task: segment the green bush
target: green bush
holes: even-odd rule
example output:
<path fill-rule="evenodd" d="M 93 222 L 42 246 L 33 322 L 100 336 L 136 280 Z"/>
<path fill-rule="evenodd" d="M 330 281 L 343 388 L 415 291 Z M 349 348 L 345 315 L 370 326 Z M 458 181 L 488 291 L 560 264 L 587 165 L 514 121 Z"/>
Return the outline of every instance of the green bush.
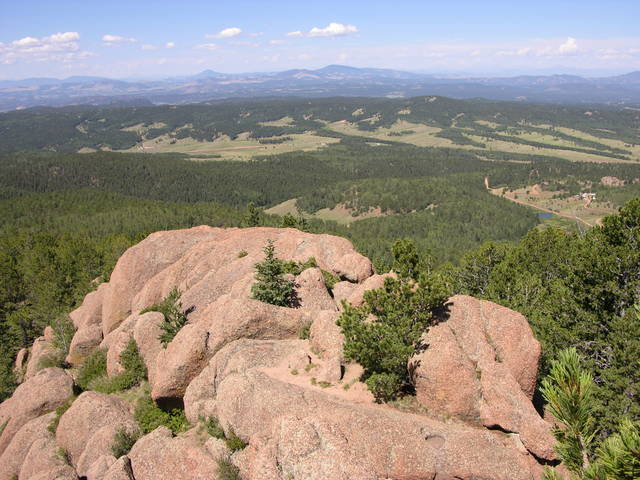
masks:
<path fill-rule="evenodd" d="M 39 360 L 37 366 L 37 371 L 47 368 L 57 367 L 58 368 L 63 368 L 65 365 L 65 353 L 58 350 L 43 356 Z"/>
<path fill-rule="evenodd" d="M 285 262 L 275 257 L 275 248 L 271 239 L 264 248 L 265 258 L 263 262 L 256 263 L 255 267 L 257 271 L 256 276 L 256 280 L 251 289 L 253 298 L 263 302 L 279 306 L 292 306 L 295 301 L 295 296 L 294 283 L 284 278 L 285 270 Z"/>
<path fill-rule="evenodd" d="M 340 278 L 328 271 L 321 269 L 321 270 L 324 280 L 325 285 L 329 291 L 333 290 L 334 287 L 336 283 L 340 282 Z"/>
<path fill-rule="evenodd" d="M 71 341 L 75 333 L 75 329 L 70 319 L 66 316 L 62 316 L 52 321 L 50 326 L 53 330 L 53 339 L 51 345 L 54 351 L 46 355 L 41 358 L 38 363 L 37 370 L 54 367 L 63 368 L 67 365 L 65 359 L 68 353 Z"/>
<path fill-rule="evenodd" d="M 120 427 L 116 432 L 111 449 L 111 453 L 115 458 L 119 458 L 124 455 L 128 454 L 131 449 L 136 442 L 140 437 L 140 431 L 131 432 L 124 427 Z"/>
<path fill-rule="evenodd" d="M 303 324 L 300 328 L 298 332 L 298 337 L 303 340 L 309 339 L 310 335 L 310 331 L 312 323 L 313 322 L 309 321 Z"/>
<path fill-rule="evenodd" d="M 177 288 L 173 288 L 167 297 L 160 302 L 144 309 L 140 312 L 141 314 L 153 311 L 159 312 L 164 315 L 164 321 L 161 325 L 163 332 L 159 338 L 164 347 L 168 345 L 182 328 L 187 324 L 187 316 L 183 310 L 180 301 L 181 292 Z"/>
<path fill-rule="evenodd" d="M 85 359 L 78 371 L 76 378 L 76 384 L 83 390 L 88 390 L 91 382 L 97 378 L 107 376 L 107 359 L 106 357 L 107 353 L 105 349 L 97 349 L 88 356 Z"/>
<path fill-rule="evenodd" d="M 402 380 L 398 375 L 391 373 L 376 373 L 368 377 L 365 382 L 367 386 L 377 400 L 382 401 L 389 401 L 393 399 L 402 386 Z"/>
<path fill-rule="evenodd" d="M 144 434 L 149 433 L 160 426 L 164 426 L 168 428 L 175 434 L 187 431 L 190 427 L 183 409 L 173 409 L 169 411 L 165 411 L 156 406 L 151 397 L 145 397 L 137 402 L 134 412 L 134 417 Z"/>
<path fill-rule="evenodd" d="M 124 369 L 124 371 L 112 377 L 102 376 L 92 378 L 87 384 L 88 389 L 107 394 L 114 393 L 129 389 L 138 385 L 147 378 L 147 372 L 146 367 L 137 347 L 138 346 L 132 336 L 120 356 L 120 361 Z M 95 360 L 100 363 L 100 358 Z"/>
<path fill-rule="evenodd" d="M 225 443 L 228 448 L 233 452 L 244 449 L 247 445 L 243 440 L 238 437 L 232 429 L 230 429 L 229 433 L 226 437 Z"/>
<path fill-rule="evenodd" d="M 55 417 L 51 421 L 48 426 L 48 431 L 55 435 L 61 416 L 70 408 L 73 402 L 77 398 L 74 396 L 70 396 L 64 404 L 55 409 Z"/>
<path fill-rule="evenodd" d="M 406 363 L 413 354 L 421 336 L 432 320 L 432 311 L 448 298 L 448 290 L 444 283 L 432 277 L 419 283 L 408 279 L 400 279 L 386 278 L 382 289 L 365 292 L 363 305 L 356 308 L 344 302 L 344 311 L 337 322 L 345 336 L 344 351 L 346 357 L 361 364 L 365 370 L 365 377 L 370 379 L 367 384 L 378 401 L 389 400 L 411 385 Z"/>
<path fill-rule="evenodd" d="M 226 439 L 224 431 L 220 425 L 218 419 L 214 417 L 211 417 L 205 421 L 205 426 L 208 434 L 215 438 L 222 439 Z"/>
<path fill-rule="evenodd" d="M 218 480 L 241 480 L 239 469 L 228 459 L 224 458 L 220 458 L 217 460 L 218 468 Z"/>

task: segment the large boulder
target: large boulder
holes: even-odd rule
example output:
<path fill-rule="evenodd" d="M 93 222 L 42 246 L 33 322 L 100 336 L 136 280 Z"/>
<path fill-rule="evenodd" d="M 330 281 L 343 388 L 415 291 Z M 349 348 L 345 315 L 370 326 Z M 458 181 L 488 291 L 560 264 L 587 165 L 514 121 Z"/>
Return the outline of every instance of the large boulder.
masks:
<path fill-rule="evenodd" d="M 127 250 L 118 261 L 111 275 L 108 287 L 105 291 L 102 306 L 102 321 L 104 337 L 132 313 L 131 301 L 149 279 L 178 260 L 187 250 L 197 243 L 220 233 L 220 229 L 204 226 L 183 230 L 157 232 L 150 235 L 143 241 Z"/>
<path fill-rule="evenodd" d="M 77 480 L 77 476 L 73 468 L 67 464 L 67 460 L 52 437 L 41 438 L 32 443 L 28 451 L 19 473 L 18 480 Z"/>
<path fill-rule="evenodd" d="M 311 311 L 315 310 L 319 311 L 324 310 L 336 311 L 337 307 L 335 302 L 327 290 L 322 272 L 319 268 L 308 268 L 296 277 L 295 281 L 298 300 L 301 307 L 307 310 Z"/>
<path fill-rule="evenodd" d="M 226 295 L 207 307 L 204 316 L 207 320 L 183 327 L 166 349 L 160 351 L 156 359 L 156 368 L 152 385 L 152 397 L 157 401 L 170 403 L 182 397 L 190 381 L 197 376 L 214 354 L 226 344 L 235 340 L 245 338 L 279 339 L 296 338 L 302 326 L 312 323 L 312 318 L 306 310 L 275 306 L 254 300 L 245 295 L 239 298 L 231 295 Z"/>
<path fill-rule="evenodd" d="M 547 460 L 555 459 L 553 448 L 554 442 L 549 425 L 538 414 L 531 402 L 536 382 L 540 348 L 526 320 L 522 315 L 493 303 L 466 296 L 454 296 L 449 303 L 448 318 L 430 329 L 422 338 L 424 348 L 409 361 L 409 368 L 416 388 L 417 400 L 432 414 L 457 417 L 466 420 L 478 420 L 487 427 L 518 434 L 526 448 L 538 457 Z"/>
<path fill-rule="evenodd" d="M 33 377 L 41 369 L 42 363 L 46 358 L 57 354 L 56 349 L 52 346 L 51 341 L 44 336 L 36 338 L 30 349 L 26 366 L 26 370 L 24 376 L 25 380 Z"/>
<path fill-rule="evenodd" d="M 26 423 L 13 437 L 11 441 L 0 457 L 0 480 L 10 480 L 18 476 L 23 463 L 33 443 L 37 440 L 51 438 L 52 434 L 48 430 L 49 425 L 55 417 L 54 412 L 38 417 Z"/>
<path fill-rule="evenodd" d="M 171 431 L 164 427 L 158 427 L 156 430 L 138 440 L 128 455 L 135 480 L 156 480 L 162 478 L 166 478 L 174 480 L 209 480 L 218 478 L 218 472 L 217 459 L 212 456 L 193 430 L 175 437 L 172 436 Z"/>
<path fill-rule="evenodd" d="M 534 480 L 542 474 L 542 468 L 533 457 L 518 447 L 519 440 L 514 437 L 482 428 L 449 423 L 422 416 L 406 414 L 385 406 L 378 406 L 373 403 L 354 403 L 345 399 L 342 387 L 313 388 L 296 383 L 297 376 L 288 381 L 277 373 L 280 365 L 303 347 L 304 341 L 266 341 L 242 340 L 228 345 L 218 352 L 209 365 L 190 385 L 185 396 L 185 408 L 189 419 L 216 416 L 226 431 L 232 430 L 250 446 L 236 458 L 245 479 L 317 479 L 442 478 L 514 480 Z"/>
<path fill-rule="evenodd" d="M 138 427 L 130 412 L 127 404 L 114 396 L 89 391 L 81 394 L 61 417 L 56 432 L 56 439 L 58 443 L 68 454 L 72 465 L 76 467 L 80 475 L 85 475 L 91 466 L 101 455 L 110 454 L 115 434 L 118 429 L 123 428 L 130 432 L 135 431 Z"/>
<path fill-rule="evenodd" d="M 0 405 L 0 426 L 4 426 L 0 435 L 0 454 L 2 454 L 19 430 L 30 421 L 54 410 L 65 403 L 73 393 L 73 380 L 64 370 L 57 368 L 48 368 L 38 372 L 19 386 L 15 391 L 12 396 Z"/>

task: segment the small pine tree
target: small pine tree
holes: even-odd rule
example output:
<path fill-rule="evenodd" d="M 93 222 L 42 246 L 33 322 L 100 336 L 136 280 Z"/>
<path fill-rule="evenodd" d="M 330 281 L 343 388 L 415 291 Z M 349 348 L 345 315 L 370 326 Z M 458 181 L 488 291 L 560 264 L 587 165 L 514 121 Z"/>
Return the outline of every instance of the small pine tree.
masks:
<path fill-rule="evenodd" d="M 244 226 L 249 227 L 255 227 L 261 225 L 261 219 L 260 212 L 253 202 L 250 202 L 247 206 L 243 221 Z"/>
<path fill-rule="evenodd" d="M 256 271 L 256 281 L 252 287 L 252 295 L 254 299 L 267 303 L 279 306 L 292 306 L 295 296 L 294 283 L 284 278 L 285 268 L 285 262 L 275 257 L 275 248 L 272 240 L 268 240 L 267 244 L 264 248 L 265 257 L 264 261 L 260 262 L 255 265 Z"/>
<path fill-rule="evenodd" d="M 558 359 L 553 362 L 549 376 L 543 380 L 541 390 L 550 412 L 561 424 L 552 431 L 557 440 L 556 451 L 568 470 L 581 480 L 633 480 L 640 478 L 640 425 L 628 419 L 623 420 L 617 432 L 603 441 L 593 454 L 592 446 L 598 430 L 593 417 L 595 402 L 593 398 L 595 387 L 591 374 L 580 367 L 580 357 L 574 347 L 560 352 Z M 555 470 L 545 469 L 544 480 L 560 480 L 560 476 Z"/>

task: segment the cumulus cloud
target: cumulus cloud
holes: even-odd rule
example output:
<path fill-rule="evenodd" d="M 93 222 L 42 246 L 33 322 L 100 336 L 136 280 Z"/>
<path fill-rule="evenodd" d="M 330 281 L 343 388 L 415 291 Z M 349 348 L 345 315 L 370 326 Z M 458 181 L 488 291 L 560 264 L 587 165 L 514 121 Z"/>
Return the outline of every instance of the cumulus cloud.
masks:
<path fill-rule="evenodd" d="M 308 36 L 311 37 L 330 37 L 343 36 L 354 33 L 358 33 L 358 28 L 353 25 L 346 25 L 334 22 L 331 22 L 330 24 L 323 28 L 314 27 L 309 31 Z"/>
<path fill-rule="evenodd" d="M 56 33 L 45 37 L 39 38 L 27 36 L 13 41 L 9 43 L 0 43 L 0 61 L 5 64 L 11 64 L 20 59 L 39 61 L 55 60 L 60 61 L 69 61 L 75 58 L 85 58 L 94 54 L 80 51 L 80 47 L 78 43 L 80 36 L 77 32 L 66 32 L 62 33 Z"/>
<path fill-rule="evenodd" d="M 571 54 L 577 52 L 578 48 L 577 42 L 575 38 L 569 37 L 568 37 L 566 41 L 562 44 L 560 46 L 558 49 L 558 53 L 563 54 Z"/>
<path fill-rule="evenodd" d="M 174 48 L 176 44 L 175 43 L 175 42 L 170 41 L 165 44 L 165 48 L 169 49 Z"/>
<path fill-rule="evenodd" d="M 220 39 L 231 38 L 235 37 L 241 34 L 242 30 L 237 27 L 229 27 L 231 28 L 226 28 L 222 30 L 216 34 L 209 34 L 205 35 L 205 38 L 216 38 Z"/>
<path fill-rule="evenodd" d="M 147 51 L 151 51 L 158 50 L 159 48 L 158 46 L 147 44 L 141 46 L 141 49 Z"/>
<path fill-rule="evenodd" d="M 195 46 L 196 49 L 208 50 L 211 51 L 216 50 L 219 48 L 217 44 L 211 43 L 207 43 L 203 44 L 200 44 Z"/>
<path fill-rule="evenodd" d="M 286 43 L 284 40 L 279 40 L 275 39 L 277 40 L 271 40 L 268 42 L 270 46 L 271 45 L 277 46 L 278 45 L 282 45 Z"/>
<path fill-rule="evenodd" d="M 137 42 L 137 39 L 128 37 L 124 37 L 116 35 L 109 34 L 105 34 L 102 38 L 104 45 L 110 46 L 127 43 L 133 43 Z"/>
<path fill-rule="evenodd" d="M 314 27 L 306 33 L 300 30 L 297 30 L 286 33 L 285 36 L 294 38 L 307 37 L 313 38 L 322 37 L 338 37 L 356 33 L 360 30 L 356 26 L 347 24 L 347 25 L 335 22 L 331 22 L 324 28 Z"/>

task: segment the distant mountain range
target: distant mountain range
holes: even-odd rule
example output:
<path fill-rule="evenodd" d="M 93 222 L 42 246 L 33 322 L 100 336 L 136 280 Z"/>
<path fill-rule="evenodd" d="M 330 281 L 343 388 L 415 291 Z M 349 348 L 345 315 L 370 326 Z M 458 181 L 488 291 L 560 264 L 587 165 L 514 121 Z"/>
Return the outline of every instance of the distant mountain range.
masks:
<path fill-rule="evenodd" d="M 297 69 L 279 72 L 228 74 L 207 70 L 191 76 L 169 78 L 156 81 L 129 81 L 87 76 L 75 76 L 64 79 L 46 78 L 31 78 L 20 80 L 0 81 L 0 111 L 39 106 L 62 106 L 76 104 L 107 105 L 183 104 L 223 98 L 281 96 L 327 97 L 333 96 L 406 97 L 425 95 L 438 95 L 456 98 L 478 98 L 559 103 L 606 103 L 624 106 L 640 105 L 640 71 L 617 76 L 597 78 L 587 78 L 574 75 L 525 76 L 490 78 L 459 78 L 374 68 L 358 68 L 340 65 L 330 65 L 317 70 Z"/>

